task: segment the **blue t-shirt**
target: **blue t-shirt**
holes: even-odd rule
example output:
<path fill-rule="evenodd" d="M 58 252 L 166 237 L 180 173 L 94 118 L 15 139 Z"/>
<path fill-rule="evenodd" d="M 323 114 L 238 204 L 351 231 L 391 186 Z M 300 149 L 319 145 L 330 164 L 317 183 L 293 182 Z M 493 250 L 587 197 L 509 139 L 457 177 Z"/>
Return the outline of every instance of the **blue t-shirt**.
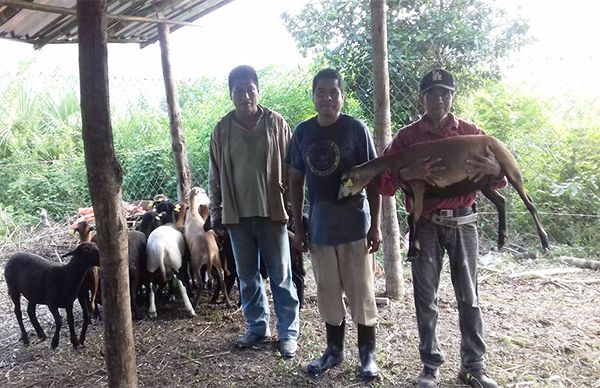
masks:
<path fill-rule="evenodd" d="M 309 214 L 309 239 L 311 243 L 325 245 L 335 245 L 359 240 L 365 237 L 370 226 L 370 213 L 365 190 L 349 199 L 338 201 L 337 197 L 342 174 L 353 166 L 361 164 L 376 157 L 373 141 L 365 124 L 352 116 L 342 114 L 334 124 L 324 127 L 319 125 L 316 117 L 300 123 L 295 130 L 291 140 L 286 162 L 292 167 L 304 173 L 307 187 L 307 198 L 310 205 Z"/>

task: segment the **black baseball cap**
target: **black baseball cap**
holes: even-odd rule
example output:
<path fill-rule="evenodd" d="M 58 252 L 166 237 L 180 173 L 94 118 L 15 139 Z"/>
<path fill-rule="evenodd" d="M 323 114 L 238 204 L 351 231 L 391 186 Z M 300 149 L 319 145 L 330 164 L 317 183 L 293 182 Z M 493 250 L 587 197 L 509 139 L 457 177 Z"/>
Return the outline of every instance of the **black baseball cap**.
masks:
<path fill-rule="evenodd" d="M 445 70 L 441 69 L 435 69 L 427 73 L 421 80 L 419 88 L 421 94 L 434 87 L 437 86 L 453 91 L 455 91 L 455 86 L 454 79 L 453 75 L 449 72 Z"/>

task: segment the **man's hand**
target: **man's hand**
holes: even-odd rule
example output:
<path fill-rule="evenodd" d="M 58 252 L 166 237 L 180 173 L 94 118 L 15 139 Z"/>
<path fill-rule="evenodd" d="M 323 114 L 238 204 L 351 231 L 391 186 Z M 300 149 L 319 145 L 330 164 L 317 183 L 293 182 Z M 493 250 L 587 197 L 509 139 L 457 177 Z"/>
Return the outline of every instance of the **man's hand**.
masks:
<path fill-rule="evenodd" d="M 501 168 L 499 163 L 492 152 L 488 145 L 488 153 L 485 155 L 476 155 L 471 159 L 467 159 L 465 162 L 471 166 L 467 171 L 468 178 L 476 182 L 480 181 L 482 179 L 486 176 L 490 176 L 496 178 L 500 178 L 501 172 Z"/>
<path fill-rule="evenodd" d="M 307 252 L 308 250 L 308 240 L 307 235 L 304 229 L 303 225 L 300 225 L 296 224 L 295 227 L 294 237 L 292 241 L 294 248 L 302 252 Z"/>
<path fill-rule="evenodd" d="M 367 235 L 367 243 L 368 253 L 372 253 L 376 252 L 379 248 L 382 241 L 382 236 L 381 231 L 379 227 L 371 227 L 368 232 Z"/>
<path fill-rule="evenodd" d="M 438 158 L 432 159 L 430 155 L 426 158 L 414 160 L 412 163 L 398 170 L 397 176 L 400 181 L 421 180 L 432 186 L 436 186 L 436 181 L 441 179 L 438 173 L 447 169 L 445 165 L 441 163 L 442 159 Z"/>

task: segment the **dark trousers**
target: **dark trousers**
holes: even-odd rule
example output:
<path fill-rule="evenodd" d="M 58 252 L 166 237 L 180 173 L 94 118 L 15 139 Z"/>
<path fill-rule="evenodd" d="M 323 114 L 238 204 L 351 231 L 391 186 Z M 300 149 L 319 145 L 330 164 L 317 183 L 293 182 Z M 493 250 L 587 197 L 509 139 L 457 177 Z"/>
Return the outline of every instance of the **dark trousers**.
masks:
<path fill-rule="evenodd" d="M 445 361 L 437 340 L 438 300 L 438 290 L 444 254 L 448 253 L 452 280 L 458 307 L 461 336 L 461 359 L 463 369 L 476 370 L 484 367 L 485 345 L 483 339 L 483 326 L 481 310 L 478 303 L 477 280 L 478 236 L 476 222 L 455 227 L 447 227 L 436 225 L 428 220 L 419 225 L 418 231 L 421 247 L 420 257 L 412 262 L 412 271 L 417 321 L 420 342 L 419 349 L 421 360 L 425 366 L 436 369 Z"/>

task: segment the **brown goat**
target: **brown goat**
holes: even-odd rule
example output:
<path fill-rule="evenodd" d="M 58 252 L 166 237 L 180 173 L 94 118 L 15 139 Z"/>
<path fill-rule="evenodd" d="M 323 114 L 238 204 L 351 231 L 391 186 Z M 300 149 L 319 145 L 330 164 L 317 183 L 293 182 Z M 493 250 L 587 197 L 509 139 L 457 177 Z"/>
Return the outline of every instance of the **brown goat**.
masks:
<path fill-rule="evenodd" d="M 208 198 L 202 188 L 195 187 L 190 190 L 189 197 L 189 206 L 186 213 L 185 224 L 185 231 L 184 236 L 190 251 L 190 263 L 192 279 L 197 280 L 201 282 L 202 276 L 202 268 L 205 267 L 209 275 L 219 281 L 219 287 L 216 287 L 210 302 L 216 303 L 219 293 L 219 289 L 223 290 L 225 301 L 228 307 L 232 306 L 225 286 L 224 275 L 224 269 L 221 261 L 218 243 L 217 242 L 217 235 L 211 230 L 204 232 L 204 218 L 200 215 L 199 210 L 200 205 L 207 203 Z M 192 304 L 195 306 L 199 302 L 200 291 Z"/>
<path fill-rule="evenodd" d="M 99 266 L 98 266 L 92 266 L 85 276 L 81 291 L 86 294 L 85 299 L 88 303 L 88 309 L 90 313 L 90 316 L 94 316 L 95 320 L 99 318 L 99 312 L 98 305 L 101 300 L 100 268 Z M 80 221 L 74 229 L 79 235 L 80 243 L 85 242 L 97 242 L 94 234 L 92 234 L 92 226 L 86 221 Z"/>
<path fill-rule="evenodd" d="M 477 155 L 493 154 L 499 163 L 503 174 L 518 193 L 532 216 L 543 248 L 549 249 L 548 237 L 542 225 L 533 202 L 524 189 L 521 173 L 515 158 L 502 142 L 493 137 L 484 135 L 467 135 L 419 143 L 413 145 L 403 151 L 385 155 L 353 168 L 343 175 L 338 196 L 341 199 L 358 193 L 377 176 L 390 169 L 394 173 L 408 165 L 413 161 L 423 159 L 429 156 L 432 160 L 439 159 L 446 169 L 438 173 L 440 178 L 434 187 L 421 180 L 408 181 L 402 189 L 413 201 L 412 210 L 409 215 L 409 260 L 415 258 L 421 246 L 415 235 L 417 224 L 422 214 L 424 197 L 450 197 L 462 195 L 479 190 L 494 204 L 498 212 L 499 221 L 498 228 L 498 248 L 503 247 L 506 235 L 505 199 L 490 184 L 491 177 L 487 177 L 477 182 L 472 181 L 467 171 L 471 167 L 466 161 Z"/>

